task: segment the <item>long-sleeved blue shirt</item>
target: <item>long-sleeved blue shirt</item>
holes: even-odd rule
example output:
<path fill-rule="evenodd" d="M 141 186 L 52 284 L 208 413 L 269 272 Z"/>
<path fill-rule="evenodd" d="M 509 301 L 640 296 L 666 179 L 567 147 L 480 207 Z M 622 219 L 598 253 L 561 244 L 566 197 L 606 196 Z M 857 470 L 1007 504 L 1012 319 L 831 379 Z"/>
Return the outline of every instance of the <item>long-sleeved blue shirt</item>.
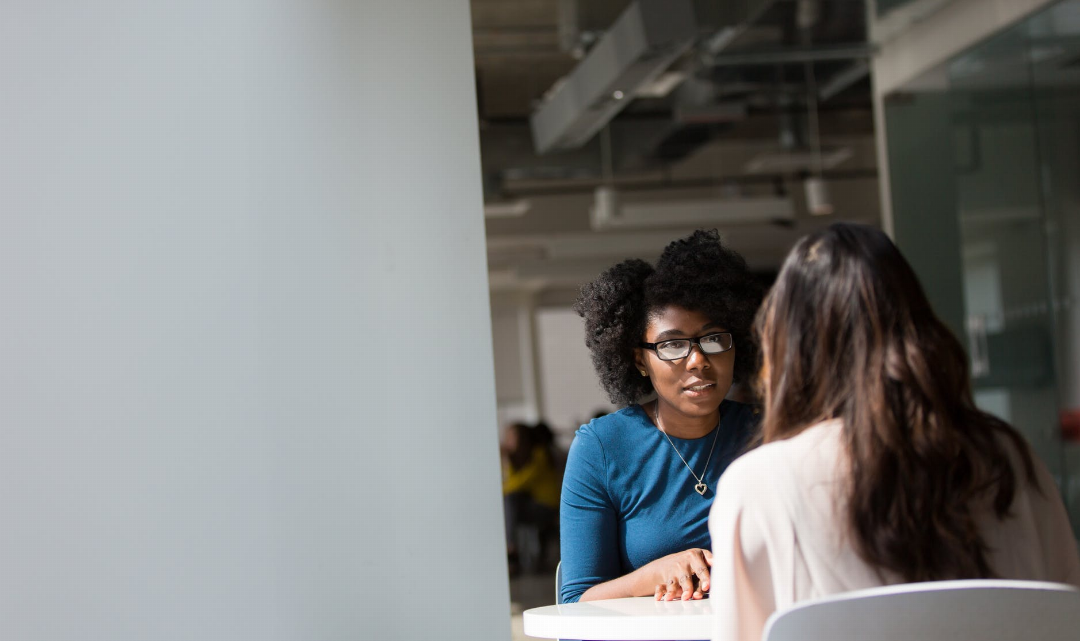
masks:
<path fill-rule="evenodd" d="M 709 487 L 702 496 L 695 491 L 696 480 L 640 406 L 634 405 L 592 421 L 578 429 L 569 452 L 561 497 L 561 595 L 563 602 L 576 602 L 588 588 L 626 574 L 662 556 L 692 548 L 710 549 L 708 517 L 718 481 L 725 468 L 742 452 L 757 421 L 751 406 L 726 400 L 722 405 L 715 450 L 703 478 Z M 695 473 L 701 475 L 714 439 L 714 431 L 698 439 L 670 438 Z"/>

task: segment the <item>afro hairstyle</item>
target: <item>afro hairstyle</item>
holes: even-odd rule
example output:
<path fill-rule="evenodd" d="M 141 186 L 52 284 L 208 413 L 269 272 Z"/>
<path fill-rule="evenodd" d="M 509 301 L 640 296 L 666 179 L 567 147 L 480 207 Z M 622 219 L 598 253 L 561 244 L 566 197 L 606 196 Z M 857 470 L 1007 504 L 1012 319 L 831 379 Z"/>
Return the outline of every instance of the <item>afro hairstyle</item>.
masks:
<path fill-rule="evenodd" d="M 724 326 L 732 334 L 736 348 L 734 380 L 740 382 L 750 379 L 758 364 L 758 350 L 752 331 L 754 317 L 763 297 L 763 288 L 750 273 L 742 256 L 722 244 L 718 232 L 700 230 L 668 245 L 654 267 L 640 259 L 628 259 L 611 267 L 582 289 L 573 309 L 584 319 L 586 343 L 601 384 L 614 404 L 623 406 L 635 403 L 654 392 L 650 378 L 640 376 L 635 365 L 634 351 L 644 338 L 649 316 L 672 305 L 701 313 Z"/>

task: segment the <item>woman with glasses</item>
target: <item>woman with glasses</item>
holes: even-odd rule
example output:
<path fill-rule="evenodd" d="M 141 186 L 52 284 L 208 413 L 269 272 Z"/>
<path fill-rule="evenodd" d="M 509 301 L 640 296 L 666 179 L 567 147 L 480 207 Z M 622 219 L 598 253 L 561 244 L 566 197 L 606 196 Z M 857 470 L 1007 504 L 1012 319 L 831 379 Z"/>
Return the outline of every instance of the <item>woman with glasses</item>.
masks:
<path fill-rule="evenodd" d="M 1071 583 L 1080 587 L 1080 561 L 1065 510 L 1052 477 L 1012 426 L 974 407 L 966 355 L 957 340 L 934 314 L 912 269 L 885 234 L 868 227 L 838 224 L 802 239 L 790 253 L 758 318 L 762 356 L 761 385 L 764 397 L 763 445 L 736 461 L 722 477 L 710 519 L 714 556 L 711 600 L 717 613 L 715 641 L 760 640 L 769 614 L 801 600 L 887 584 L 994 577 Z"/>
<path fill-rule="evenodd" d="M 565 602 L 651 595 L 668 600 L 701 599 L 710 587 L 710 543 L 706 520 L 720 474 L 745 447 L 756 419 L 752 406 L 724 399 L 734 383 L 747 378 L 755 369 L 755 351 L 749 330 L 762 292 L 739 255 L 722 245 L 716 232 L 699 231 L 666 247 L 655 268 L 640 259 L 616 264 L 583 289 L 575 309 L 585 320 L 586 342 L 601 383 L 613 403 L 625 407 L 579 428 L 568 455 L 561 502 L 561 599 Z"/>

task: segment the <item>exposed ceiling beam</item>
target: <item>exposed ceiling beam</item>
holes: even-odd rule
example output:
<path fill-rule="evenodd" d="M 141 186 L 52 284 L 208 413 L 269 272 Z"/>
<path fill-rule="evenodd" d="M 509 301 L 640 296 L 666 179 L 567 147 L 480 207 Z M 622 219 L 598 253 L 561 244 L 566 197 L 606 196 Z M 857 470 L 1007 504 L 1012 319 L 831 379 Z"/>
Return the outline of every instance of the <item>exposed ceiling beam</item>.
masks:
<path fill-rule="evenodd" d="M 639 87 L 651 81 L 691 46 L 698 33 L 692 0 L 636 0 L 622 14 L 582 61 L 565 77 L 556 83 L 533 113 L 530 119 L 536 151 L 541 154 L 556 150 L 574 149 L 584 144 L 628 104 Z"/>
<path fill-rule="evenodd" d="M 837 73 L 828 79 L 819 90 L 819 100 L 824 101 L 828 100 L 869 75 L 870 69 L 870 64 L 869 60 L 859 60 Z"/>

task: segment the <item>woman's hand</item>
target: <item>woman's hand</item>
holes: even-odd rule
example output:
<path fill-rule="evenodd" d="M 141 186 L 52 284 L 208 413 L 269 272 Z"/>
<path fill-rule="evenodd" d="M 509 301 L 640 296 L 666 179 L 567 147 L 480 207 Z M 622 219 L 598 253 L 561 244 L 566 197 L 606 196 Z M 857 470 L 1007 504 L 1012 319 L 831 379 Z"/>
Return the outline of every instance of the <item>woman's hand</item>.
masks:
<path fill-rule="evenodd" d="M 710 569 L 712 561 L 712 552 L 705 549 L 693 548 L 657 559 L 624 576 L 592 586 L 581 595 L 580 601 L 587 601 L 628 597 L 647 596 L 651 590 L 657 600 L 680 600 L 702 599 L 710 588 Z"/>
<path fill-rule="evenodd" d="M 658 580 L 654 592 L 655 599 L 664 601 L 702 599 L 710 589 L 710 569 L 712 562 L 712 553 L 707 549 L 693 548 L 688 550 L 672 554 L 653 561 L 650 565 L 654 565 Z"/>

